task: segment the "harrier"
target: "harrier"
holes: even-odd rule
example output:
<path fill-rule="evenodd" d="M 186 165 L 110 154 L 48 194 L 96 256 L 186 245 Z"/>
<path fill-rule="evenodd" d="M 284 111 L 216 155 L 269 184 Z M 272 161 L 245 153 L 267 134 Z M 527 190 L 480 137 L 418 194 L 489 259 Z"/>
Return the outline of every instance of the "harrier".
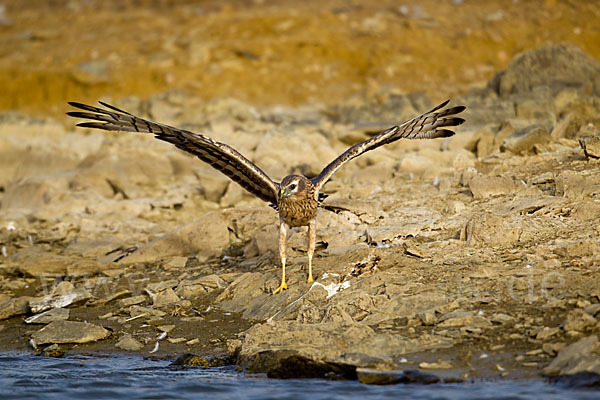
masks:
<path fill-rule="evenodd" d="M 67 112 L 69 116 L 91 120 L 76 125 L 82 127 L 116 131 L 144 132 L 154 134 L 156 138 L 171 143 L 180 149 L 192 154 L 221 172 L 240 185 L 246 190 L 272 206 L 279 213 L 280 223 L 279 249 L 282 268 L 282 277 L 280 286 L 273 292 L 274 294 L 287 289 L 285 275 L 286 253 L 286 237 L 288 227 L 308 226 L 308 282 L 312 282 L 312 259 L 315 248 L 316 236 L 316 219 L 317 209 L 326 196 L 320 192 L 324 185 L 343 164 L 364 153 L 403 138 L 410 139 L 426 139 L 451 137 L 455 132 L 445 128 L 454 127 L 463 123 L 464 119 L 454 116 L 465 110 L 464 105 L 440 110 L 448 104 L 449 100 L 429 111 L 399 125 L 390 128 L 360 143 L 353 145 L 324 168 L 319 175 L 310 179 L 301 175 L 291 175 L 284 177 L 280 183 L 274 181 L 257 166 L 229 145 L 216 141 L 206 136 L 141 118 L 100 101 L 105 109 L 69 101 L 70 105 L 87 112 Z"/>

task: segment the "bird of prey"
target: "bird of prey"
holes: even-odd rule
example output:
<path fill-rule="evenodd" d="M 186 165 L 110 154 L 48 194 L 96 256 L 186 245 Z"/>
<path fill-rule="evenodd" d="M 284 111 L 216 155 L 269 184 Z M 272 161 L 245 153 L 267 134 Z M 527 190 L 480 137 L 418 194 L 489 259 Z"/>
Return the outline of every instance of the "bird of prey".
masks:
<path fill-rule="evenodd" d="M 280 221 L 279 249 L 282 269 L 281 285 L 272 293 L 277 293 L 287 289 L 285 273 L 286 257 L 286 234 L 289 227 L 308 226 L 308 282 L 312 282 L 312 259 L 315 248 L 316 236 L 316 216 L 318 208 L 325 197 L 320 191 L 333 174 L 345 163 L 364 153 L 403 138 L 414 139 L 444 138 L 454 135 L 454 131 L 447 129 L 464 123 L 464 119 L 454 116 L 465 110 L 464 106 L 442 109 L 448 104 L 448 100 L 429 111 L 412 119 L 390 128 L 362 142 L 353 145 L 325 167 L 318 176 L 310 178 L 300 175 L 290 175 L 283 178 L 279 183 L 273 180 L 257 166 L 229 145 L 214 140 L 204 135 L 141 118 L 103 102 L 99 103 L 106 108 L 101 108 L 69 101 L 70 106 L 86 111 L 67 112 L 69 116 L 91 120 L 76 124 L 81 127 L 102 129 L 112 131 L 126 131 L 151 133 L 158 139 L 171 143 L 180 149 L 192 154 L 221 172 L 240 185 L 246 190 L 272 206 L 279 213 Z"/>

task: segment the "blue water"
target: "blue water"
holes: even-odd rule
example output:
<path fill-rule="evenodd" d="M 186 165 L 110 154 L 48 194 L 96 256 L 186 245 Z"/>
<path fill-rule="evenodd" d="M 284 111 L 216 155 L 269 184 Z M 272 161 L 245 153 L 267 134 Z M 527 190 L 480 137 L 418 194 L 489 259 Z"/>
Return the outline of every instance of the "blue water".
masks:
<path fill-rule="evenodd" d="M 348 399 L 356 398 L 385 399 L 417 398 L 422 399 L 558 399 L 599 399 L 599 391 L 570 389 L 547 384 L 542 381 L 505 381 L 458 384 L 372 386 L 363 385 L 355 381 L 297 380 L 278 380 L 248 376 L 236 372 L 232 367 L 210 368 L 189 367 L 185 369 L 169 367 L 169 361 L 146 360 L 140 357 L 92 357 L 74 356 L 58 359 L 48 358 L 25 354 L 0 354 L 0 399 L 201 399 L 205 398 L 218 399 Z"/>

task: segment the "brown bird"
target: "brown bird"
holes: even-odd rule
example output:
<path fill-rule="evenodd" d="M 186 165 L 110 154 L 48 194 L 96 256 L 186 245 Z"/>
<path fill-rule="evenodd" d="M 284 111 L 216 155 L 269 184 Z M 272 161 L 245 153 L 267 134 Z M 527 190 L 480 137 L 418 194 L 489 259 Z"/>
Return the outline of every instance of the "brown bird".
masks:
<path fill-rule="evenodd" d="M 144 119 L 100 101 L 105 109 L 74 102 L 68 104 L 87 112 L 67 112 L 68 116 L 93 120 L 77 124 L 77 126 L 114 131 L 129 131 L 152 133 L 158 139 L 171 143 L 178 148 L 195 155 L 239 184 L 246 190 L 270 204 L 280 214 L 280 231 L 279 248 L 282 267 L 281 285 L 272 293 L 277 293 L 287 288 L 285 276 L 286 252 L 286 236 L 288 227 L 308 226 L 308 282 L 312 282 L 312 260 L 316 239 L 316 216 L 318 207 L 326 196 L 320 192 L 323 186 L 336 171 L 346 162 L 366 152 L 403 138 L 412 139 L 442 138 L 454 135 L 453 131 L 445 128 L 457 126 L 463 123 L 464 119 L 454 116 L 465 110 L 465 106 L 458 106 L 438 111 L 448 104 L 449 100 L 429 111 L 399 125 L 390 128 L 360 143 L 353 145 L 324 168 L 319 175 L 311 179 L 300 175 L 288 175 L 279 183 L 275 182 L 257 166 L 234 149 L 226 144 L 218 142 L 206 136 Z"/>

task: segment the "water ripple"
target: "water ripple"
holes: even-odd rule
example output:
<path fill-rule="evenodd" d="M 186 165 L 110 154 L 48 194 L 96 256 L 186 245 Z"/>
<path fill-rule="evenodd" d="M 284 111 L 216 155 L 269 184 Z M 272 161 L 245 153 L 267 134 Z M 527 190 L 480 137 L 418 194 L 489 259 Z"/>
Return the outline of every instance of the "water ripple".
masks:
<path fill-rule="evenodd" d="M 223 399 L 274 400 L 290 399 L 339 400 L 359 398 L 382 399 L 415 398 L 430 400 L 519 400 L 537 398 L 561 400 L 565 398 L 587 400 L 598 399 L 598 392 L 570 389 L 545 383 L 541 381 L 503 381 L 462 384 L 367 386 L 354 381 L 296 380 L 275 380 L 241 374 L 230 367 L 212 368 L 171 368 L 168 361 L 147 360 L 140 357 L 90 357 L 74 356 L 61 359 L 46 358 L 27 354 L 11 354 L 0 354 L 0 399 L 48 399 L 52 400 L 92 398 L 99 399 L 193 399 L 209 397 L 213 400 Z"/>

